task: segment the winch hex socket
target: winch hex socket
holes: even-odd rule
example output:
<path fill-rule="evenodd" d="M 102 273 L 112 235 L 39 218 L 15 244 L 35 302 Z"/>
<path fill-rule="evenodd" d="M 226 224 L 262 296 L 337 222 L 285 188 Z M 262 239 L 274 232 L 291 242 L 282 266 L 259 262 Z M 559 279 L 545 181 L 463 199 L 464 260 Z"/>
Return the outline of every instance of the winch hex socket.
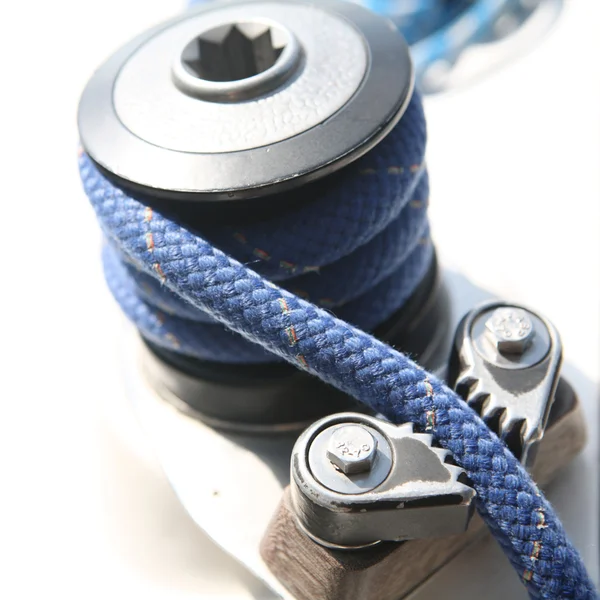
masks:
<path fill-rule="evenodd" d="M 348 475 L 356 474 L 370 471 L 376 458 L 377 450 L 377 441 L 370 432 L 360 425 L 356 424 L 349 424 L 338 427 L 331 437 L 327 451 L 327 459 L 338 469 Z"/>
<path fill-rule="evenodd" d="M 200 78 L 212 81 L 232 81 L 239 80 L 254 76 L 265 71 L 273 66 L 285 46 L 275 47 L 271 26 L 265 24 L 248 22 L 227 24 L 212 28 L 198 36 L 194 42 L 196 46 L 197 56 L 183 61 L 191 72 Z"/>
<path fill-rule="evenodd" d="M 210 214 L 215 204 L 254 200 L 261 208 L 280 207 L 280 194 L 330 175 L 366 154 L 394 128 L 408 107 L 413 92 L 414 72 L 407 44 L 388 20 L 357 4 L 339 0 L 230 0 L 202 3 L 133 39 L 98 68 L 82 93 L 78 115 L 80 138 L 86 153 L 112 181 L 129 192 L 167 201 L 202 203 Z"/>
<path fill-rule="evenodd" d="M 495 310 L 486 323 L 486 330 L 487 336 L 501 354 L 522 355 L 531 345 L 535 335 L 535 331 L 532 320 L 526 311 L 512 307 L 502 307 Z"/>

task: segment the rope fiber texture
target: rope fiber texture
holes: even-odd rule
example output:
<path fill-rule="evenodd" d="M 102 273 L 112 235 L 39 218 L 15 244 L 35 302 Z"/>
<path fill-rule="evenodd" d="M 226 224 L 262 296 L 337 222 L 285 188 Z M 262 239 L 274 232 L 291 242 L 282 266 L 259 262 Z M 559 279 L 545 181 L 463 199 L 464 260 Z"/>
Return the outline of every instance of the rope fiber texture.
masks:
<path fill-rule="evenodd" d="M 388 319 L 405 303 L 427 272 L 433 257 L 427 220 L 428 176 L 423 166 L 425 147 L 425 121 L 420 100 L 415 96 L 398 126 L 372 151 L 333 181 L 328 178 L 301 189 L 303 200 L 284 212 L 236 224 L 200 224 L 203 238 L 270 280 L 279 282 L 287 289 L 366 330 L 371 330 Z M 129 260 L 124 260 L 113 242 L 106 245 L 103 256 L 109 286 L 125 312 L 147 339 L 160 346 L 200 359 L 233 364 L 271 362 L 279 359 L 227 330 L 162 284 L 160 252 L 161 234 L 149 230 L 144 238 L 147 254 L 155 259 L 150 277 Z M 287 194 L 272 198 L 274 204 L 288 207 Z M 147 212 L 145 219 L 154 218 Z"/>
<path fill-rule="evenodd" d="M 186 228 L 111 184 L 83 152 L 80 159 L 81 178 L 108 242 L 107 280 L 125 311 L 141 328 L 155 318 L 155 332 L 164 345 L 169 337 L 180 352 L 195 348 L 192 338 L 199 332 L 193 329 L 185 340 L 174 342 L 175 333 L 163 330 L 156 309 L 137 296 L 140 278 L 154 286 L 145 292 L 149 296 L 159 289 L 164 302 L 175 302 L 192 314 L 203 313 L 205 322 L 197 326 L 222 327 L 222 336 L 234 339 L 233 331 L 243 337 L 248 350 L 257 353 L 259 343 L 265 356 L 276 355 L 321 378 L 397 423 L 409 421 L 433 436 L 467 472 L 478 494 L 477 509 L 504 550 L 533 598 L 560 599 L 596 599 L 596 593 L 577 550 L 572 546 L 555 512 L 515 457 L 458 395 L 402 354 L 354 326 L 262 277 L 267 274 L 276 279 L 287 269 L 280 261 L 257 260 L 252 245 L 243 244 L 230 230 L 207 231 L 205 237 Z M 247 233 L 266 243 L 271 238 L 298 250 L 290 240 L 307 239 L 297 264 L 311 266 L 320 253 L 348 252 L 347 241 L 369 228 L 380 233 L 410 202 L 426 177 L 421 161 L 412 162 L 424 153 L 425 137 L 420 98 L 416 95 L 396 130 L 378 147 L 343 171 L 332 190 L 324 183 L 331 205 L 319 201 L 306 204 L 317 208 L 313 214 L 302 206 Z M 215 247 L 217 243 L 263 271 L 262 275 Z"/>

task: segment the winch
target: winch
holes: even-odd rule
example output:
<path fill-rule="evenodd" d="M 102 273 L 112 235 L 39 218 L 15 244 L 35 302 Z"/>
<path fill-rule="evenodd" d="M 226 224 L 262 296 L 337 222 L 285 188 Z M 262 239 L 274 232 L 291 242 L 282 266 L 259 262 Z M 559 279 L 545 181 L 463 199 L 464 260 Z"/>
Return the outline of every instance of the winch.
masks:
<path fill-rule="evenodd" d="M 581 560 L 525 468 L 541 483 L 548 483 L 584 446 L 584 424 L 575 392 L 561 376 L 562 347 L 555 326 L 530 308 L 496 299 L 473 308 L 449 293 L 433 247 L 427 215 L 429 182 L 425 159 L 425 122 L 409 48 L 393 23 L 356 4 L 335 0 L 237 0 L 202 4 L 138 36 L 110 57 L 90 79 L 79 105 L 82 180 L 106 238 L 103 257 L 108 287 L 137 329 L 123 348 L 129 394 L 180 500 L 198 524 L 282 598 L 394 599 L 415 595 L 432 574 L 490 526 L 533 597 L 592 598 L 596 595 Z M 192 474 L 203 463 L 202 480 Z"/>

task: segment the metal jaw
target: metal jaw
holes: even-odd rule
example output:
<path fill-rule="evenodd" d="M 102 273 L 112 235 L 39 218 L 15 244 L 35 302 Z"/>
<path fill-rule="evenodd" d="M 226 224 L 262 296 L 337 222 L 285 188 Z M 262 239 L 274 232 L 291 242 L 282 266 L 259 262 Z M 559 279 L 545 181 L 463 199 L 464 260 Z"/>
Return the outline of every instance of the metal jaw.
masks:
<path fill-rule="evenodd" d="M 513 454 L 529 467 L 535 456 L 534 448 L 542 437 L 556 390 L 562 357 L 561 343 L 558 333 L 551 323 L 529 310 L 518 306 L 497 302 L 491 302 L 473 310 L 466 315 L 458 327 L 450 363 L 450 383 L 469 405 L 479 413 L 489 427 L 503 439 Z"/>
<path fill-rule="evenodd" d="M 367 546 L 382 541 L 400 541 L 417 538 L 437 537 L 459 533 L 466 530 L 474 506 L 475 492 L 466 482 L 466 475 L 462 469 L 446 462 L 448 451 L 432 446 L 432 435 L 413 432 L 413 426 L 409 423 L 397 426 L 377 418 L 355 413 L 343 413 L 327 417 L 314 424 L 301 435 L 293 449 L 291 462 L 292 500 L 298 523 L 307 534 L 320 544 L 336 548 L 354 548 Z M 369 459 L 358 472 L 347 474 L 336 464 L 330 461 L 333 446 L 356 456 L 361 448 Z M 356 436 L 356 427 L 364 429 L 364 435 Z M 360 436 L 360 445 L 352 445 Z M 344 439 L 344 428 L 349 439 Z"/>

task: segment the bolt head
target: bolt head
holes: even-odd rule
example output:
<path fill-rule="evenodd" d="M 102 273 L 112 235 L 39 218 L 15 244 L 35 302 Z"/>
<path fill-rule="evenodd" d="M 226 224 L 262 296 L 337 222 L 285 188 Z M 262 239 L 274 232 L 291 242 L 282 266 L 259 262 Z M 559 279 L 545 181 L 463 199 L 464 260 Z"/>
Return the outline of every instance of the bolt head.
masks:
<path fill-rule="evenodd" d="M 371 471 L 377 452 L 377 441 L 369 431 L 359 424 L 348 424 L 340 427 L 332 434 L 327 451 L 327 459 L 339 470 L 348 475 Z"/>
<path fill-rule="evenodd" d="M 487 336 L 501 354 L 505 354 L 522 355 L 531 344 L 535 335 L 535 332 L 532 320 L 527 312 L 521 309 L 509 307 L 503 307 L 495 310 L 486 323 Z"/>

